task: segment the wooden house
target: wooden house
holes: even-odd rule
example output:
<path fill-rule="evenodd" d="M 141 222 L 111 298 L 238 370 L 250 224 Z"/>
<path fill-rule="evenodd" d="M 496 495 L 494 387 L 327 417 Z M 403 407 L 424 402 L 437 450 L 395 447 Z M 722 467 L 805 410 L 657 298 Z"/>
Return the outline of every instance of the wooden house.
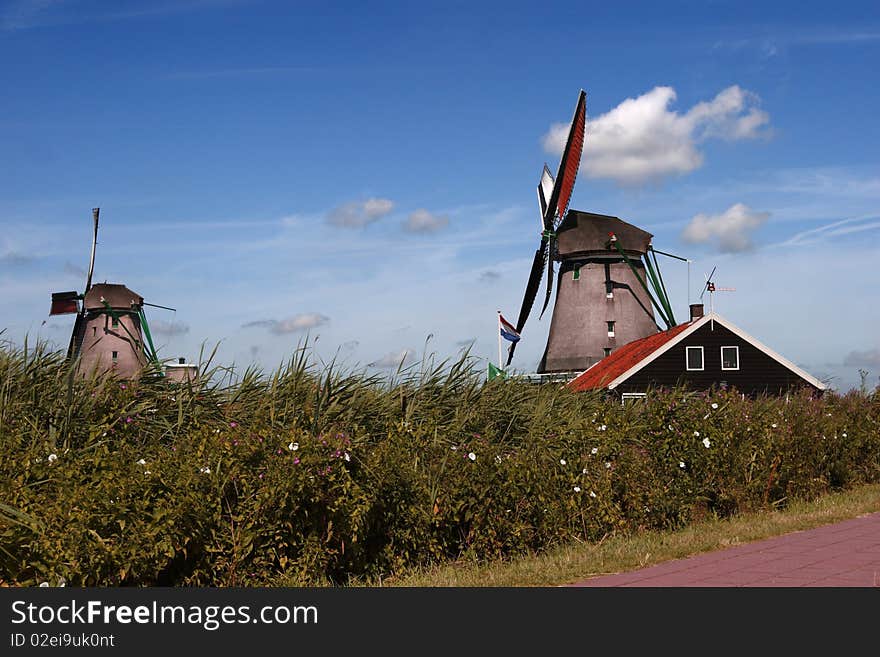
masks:
<path fill-rule="evenodd" d="M 819 395 L 828 388 L 825 384 L 714 312 L 704 316 L 702 303 L 691 307 L 691 318 L 689 322 L 629 343 L 617 349 L 568 383 L 571 388 L 578 391 L 605 389 L 627 398 L 644 396 L 648 389 L 684 384 L 694 389 L 707 389 L 711 387 L 734 388 L 745 395 L 782 394 L 794 389 L 807 387 Z"/>

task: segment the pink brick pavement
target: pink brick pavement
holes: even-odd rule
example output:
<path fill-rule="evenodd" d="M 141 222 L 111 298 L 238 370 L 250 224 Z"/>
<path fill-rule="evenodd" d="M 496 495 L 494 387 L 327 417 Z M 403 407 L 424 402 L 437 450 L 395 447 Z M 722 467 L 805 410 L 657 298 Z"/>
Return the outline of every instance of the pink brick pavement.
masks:
<path fill-rule="evenodd" d="M 635 571 L 597 577 L 578 582 L 573 586 L 596 587 L 880 587 L 880 511 L 842 522 L 691 557 L 667 562 Z"/>

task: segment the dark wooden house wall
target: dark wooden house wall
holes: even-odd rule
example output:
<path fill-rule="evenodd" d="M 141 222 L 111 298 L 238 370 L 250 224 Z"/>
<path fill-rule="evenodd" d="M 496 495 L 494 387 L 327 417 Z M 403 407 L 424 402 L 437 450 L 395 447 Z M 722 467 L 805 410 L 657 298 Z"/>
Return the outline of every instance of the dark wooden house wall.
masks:
<path fill-rule="evenodd" d="M 817 390 L 814 386 L 768 355 L 717 322 L 707 323 L 615 388 L 616 392 L 643 392 L 650 387 L 670 387 L 682 382 L 695 389 L 703 389 L 724 384 L 750 396 L 766 393 L 777 394 L 802 386 Z M 704 346 L 704 370 L 691 372 L 686 369 L 685 355 L 687 346 Z M 739 346 L 739 370 L 721 370 L 721 350 L 721 346 Z"/>

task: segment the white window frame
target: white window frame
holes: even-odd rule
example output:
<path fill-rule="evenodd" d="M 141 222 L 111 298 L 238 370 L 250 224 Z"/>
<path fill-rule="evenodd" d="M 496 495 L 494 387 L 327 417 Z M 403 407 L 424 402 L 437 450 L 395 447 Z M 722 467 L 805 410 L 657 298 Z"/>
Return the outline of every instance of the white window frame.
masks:
<path fill-rule="evenodd" d="M 685 357 L 686 371 L 705 371 L 705 351 L 703 346 L 687 346 L 685 350 Z M 690 367 L 690 359 L 688 355 L 689 351 L 693 349 L 698 349 L 701 354 L 701 366 L 698 368 L 694 368 Z"/>
<path fill-rule="evenodd" d="M 615 328 L 616 320 L 607 320 L 606 323 L 608 327 L 607 336 L 610 338 L 615 336 Z"/>
<path fill-rule="evenodd" d="M 739 345 L 727 345 L 720 347 L 721 363 L 721 369 L 727 371 L 734 371 L 740 369 L 740 360 Z M 736 350 L 736 367 L 725 367 L 724 364 L 723 350 L 726 349 L 731 349 L 731 348 Z"/>
<path fill-rule="evenodd" d="M 628 393 L 622 393 L 621 398 L 621 404 L 624 405 L 628 401 L 633 401 L 646 398 L 646 393 L 636 393 L 630 392 Z"/>

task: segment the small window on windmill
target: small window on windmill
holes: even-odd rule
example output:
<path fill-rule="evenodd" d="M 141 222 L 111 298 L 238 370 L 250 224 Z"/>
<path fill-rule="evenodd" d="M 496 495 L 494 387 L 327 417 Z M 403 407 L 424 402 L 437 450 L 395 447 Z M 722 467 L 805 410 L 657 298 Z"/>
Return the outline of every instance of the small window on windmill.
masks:
<path fill-rule="evenodd" d="M 575 265 L 573 271 L 573 280 L 579 280 L 580 276 L 580 265 Z"/>
<path fill-rule="evenodd" d="M 97 327 L 93 326 L 93 337 L 97 336 L 96 335 Z"/>
<path fill-rule="evenodd" d="M 112 361 L 113 363 L 117 363 L 118 361 L 118 351 L 112 351 L 111 354 Z"/>
<path fill-rule="evenodd" d="M 606 299 L 613 299 L 613 285 L 611 281 L 606 281 Z"/>
<path fill-rule="evenodd" d="M 615 337 L 615 321 L 607 321 L 607 331 L 608 337 Z"/>
<path fill-rule="evenodd" d="M 611 355 L 611 353 L 612 349 L 610 347 L 606 347 L 605 349 L 604 347 L 604 356 L 606 357 Z"/>
<path fill-rule="evenodd" d="M 111 323 L 112 328 L 118 328 L 119 326 L 119 318 L 113 315 Z"/>

